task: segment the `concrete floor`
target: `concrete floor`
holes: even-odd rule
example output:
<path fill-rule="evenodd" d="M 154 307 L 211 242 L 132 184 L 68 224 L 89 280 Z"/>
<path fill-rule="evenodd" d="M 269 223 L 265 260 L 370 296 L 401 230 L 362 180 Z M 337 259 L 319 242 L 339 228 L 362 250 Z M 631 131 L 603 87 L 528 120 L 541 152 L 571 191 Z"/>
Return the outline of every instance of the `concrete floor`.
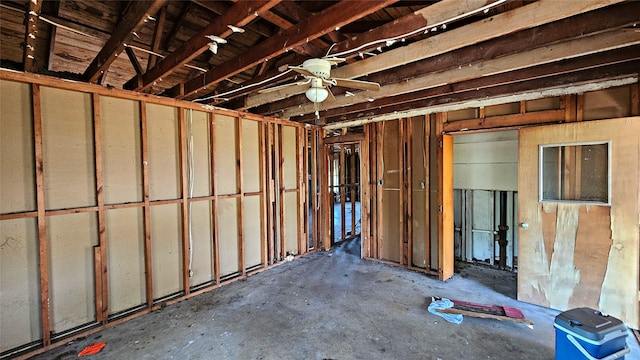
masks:
<path fill-rule="evenodd" d="M 554 359 L 554 337 L 553 322 L 557 311 L 515 301 L 516 274 L 465 264 L 452 279 L 443 283 L 423 274 L 359 258 L 359 244 L 357 240 L 340 244 L 330 252 L 318 252 L 248 278 L 103 331 L 37 356 L 33 359 L 76 359 L 79 352 L 87 345 L 97 341 L 108 343 L 101 353 L 87 359 L 434 359 L 450 360 L 457 359 Z M 425 299 L 432 295 L 489 304 L 498 304 L 518 307 L 536 325 L 533 330 L 522 324 L 467 317 L 458 326 L 427 312 Z M 634 345 L 634 351 L 626 359 L 638 358 L 637 343 L 629 336 L 626 341 Z"/>

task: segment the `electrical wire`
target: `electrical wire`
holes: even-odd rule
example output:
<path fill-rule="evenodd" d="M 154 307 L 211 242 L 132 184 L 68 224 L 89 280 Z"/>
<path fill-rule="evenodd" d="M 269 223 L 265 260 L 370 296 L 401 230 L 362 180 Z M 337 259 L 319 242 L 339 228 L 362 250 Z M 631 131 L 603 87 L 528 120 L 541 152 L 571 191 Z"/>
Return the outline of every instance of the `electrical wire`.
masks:
<path fill-rule="evenodd" d="M 192 100 L 195 101 L 205 101 L 216 98 L 223 97 L 228 96 L 226 95 L 232 94 L 239 91 L 248 89 L 252 87 L 258 86 L 276 79 L 285 75 L 293 71 L 294 70 L 289 69 L 279 74 L 273 76 L 269 78 L 256 83 L 250 84 L 246 86 L 242 86 L 242 85 L 238 88 L 219 94 L 201 98 Z"/>

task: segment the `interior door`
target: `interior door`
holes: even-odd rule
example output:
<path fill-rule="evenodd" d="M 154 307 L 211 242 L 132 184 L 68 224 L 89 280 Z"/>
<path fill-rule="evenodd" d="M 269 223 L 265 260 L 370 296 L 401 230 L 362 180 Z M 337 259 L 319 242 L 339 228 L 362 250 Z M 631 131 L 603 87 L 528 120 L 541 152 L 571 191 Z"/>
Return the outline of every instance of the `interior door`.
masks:
<path fill-rule="evenodd" d="M 518 214 L 519 218 L 518 299 L 524 301 L 561 310 L 585 306 L 600 310 L 624 321 L 630 326 L 638 328 L 638 297 L 639 277 L 638 236 L 639 213 L 638 207 L 640 148 L 639 143 L 640 117 L 608 120 L 580 122 L 523 129 L 519 131 Z M 589 186 L 602 189 L 600 197 L 593 195 L 599 193 Z"/>

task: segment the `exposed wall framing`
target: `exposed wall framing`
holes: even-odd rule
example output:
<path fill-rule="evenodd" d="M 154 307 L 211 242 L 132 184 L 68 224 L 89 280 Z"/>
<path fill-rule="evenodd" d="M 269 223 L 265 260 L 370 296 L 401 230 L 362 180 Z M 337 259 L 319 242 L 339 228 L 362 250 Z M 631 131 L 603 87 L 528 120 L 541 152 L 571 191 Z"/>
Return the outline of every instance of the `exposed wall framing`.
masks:
<path fill-rule="evenodd" d="M 30 355 L 198 294 L 281 263 L 285 254 L 300 255 L 309 252 L 306 172 L 309 167 L 315 167 L 315 158 L 307 162 L 307 137 L 318 130 L 283 121 L 218 109 L 205 109 L 200 105 L 31 75 L 0 71 L 0 88 L 2 92 L 2 193 L 0 224 L 3 239 L 2 262 L 3 302 L 22 304 L 11 308 L 16 317 L 2 311 L 0 330 L 4 334 L 0 350 L 3 357 L 26 352 Z M 6 287 L 7 281 L 20 273 L 25 285 Z M 275 220 L 277 229 L 270 243 L 267 229 Z"/>

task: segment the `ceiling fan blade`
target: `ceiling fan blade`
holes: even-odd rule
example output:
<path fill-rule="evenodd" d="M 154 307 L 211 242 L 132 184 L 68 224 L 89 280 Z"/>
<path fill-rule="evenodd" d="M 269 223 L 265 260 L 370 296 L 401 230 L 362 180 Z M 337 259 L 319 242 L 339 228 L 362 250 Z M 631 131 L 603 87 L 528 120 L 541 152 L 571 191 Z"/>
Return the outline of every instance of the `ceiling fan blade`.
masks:
<path fill-rule="evenodd" d="M 305 81 L 300 81 L 298 82 L 285 84 L 272 87 L 259 90 L 258 89 L 258 93 L 268 93 L 277 91 L 286 88 L 294 86 L 305 85 L 309 83 L 311 81 L 307 80 Z"/>
<path fill-rule="evenodd" d="M 328 61 L 333 64 L 341 63 L 342 62 L 346 61 L 346 59 L 345 58 L 333 57 L 325 57 L 324 60 Z"/>
<path fill-rule="evenodd" d="M 328 97 L 330 100 L 334 100 L 336 99 L 334 95 L 329 87 L 326 87 L 326 89 L 328 92 Z"/>
<path fill-rule="evenodd" d="M 380 90 L 380 86 L 378 83 L 358 80 L 344 79 L 336 78 L 332 78 L 336 86 L 365 90 L 376 91 Z"/>
<path fill-rule="evenodd" d="M 289 69 L 291 69 L 303 75 L 312 77 L 316 77 L 316 75 L 306 69 L 302 67 L 296 66 L 289 66 Z"/>

